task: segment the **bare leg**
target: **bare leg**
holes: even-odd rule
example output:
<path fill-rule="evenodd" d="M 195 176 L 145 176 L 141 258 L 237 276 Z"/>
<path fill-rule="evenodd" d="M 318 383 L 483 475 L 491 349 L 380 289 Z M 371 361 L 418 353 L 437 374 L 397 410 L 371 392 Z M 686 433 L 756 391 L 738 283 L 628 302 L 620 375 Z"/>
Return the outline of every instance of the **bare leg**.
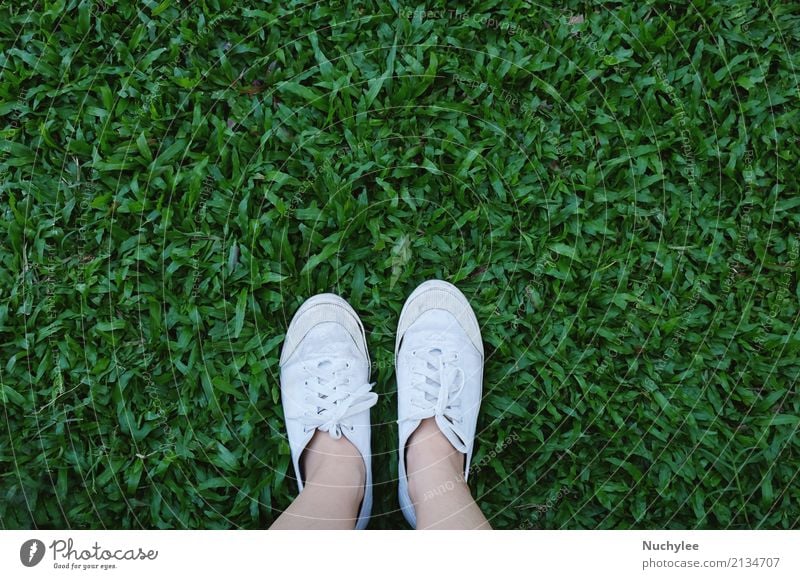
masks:
<path fill-rule="evenodd" d="M 491 529 L 490 525 L 474 501 L 464 478 L 464 455 L 456 450 L 438 428 L 434 419 L 430 418 L 423 421 L 410 437 L 407 448 L 407 465 L 410 497 L 415 507 L 418 529 Z"/>
<path fill-rule="evenodd" d="M 365 464 L 359 452 L 345 437 L 336 440 L 325 432 L 317 431 L 302 455 L 305 477 L 305 485 L 301 493 L 273 524 L 271 529 L 283 530 L 294 529 L 333 529 L 337 530 L 354 529 L 364 492 L 365 476 Z"/>

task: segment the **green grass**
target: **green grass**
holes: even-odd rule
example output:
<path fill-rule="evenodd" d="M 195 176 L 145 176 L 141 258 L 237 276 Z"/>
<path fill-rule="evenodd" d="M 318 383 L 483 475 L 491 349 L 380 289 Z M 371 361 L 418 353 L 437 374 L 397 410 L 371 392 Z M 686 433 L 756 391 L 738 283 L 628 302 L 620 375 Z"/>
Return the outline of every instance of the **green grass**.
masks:
<path fill-rule="evenodd" d="M 0 146 L 2 250 L 0 254 L 0 523 L 3 528 L 265 528 L 295 496 L 279 398 L 278 355 L 288 320 L 302 301 L 316 292 L 336 291 L 348 299 L 366 324 L 380 401 L 373 411 L 376 489 L 373 528 L 405 527 L 396 502 L 394 331 L 402 302 L 418 283 L 433 276 L 457 283 L 477 310 L 486 346 L 485 388 L 471 482 L 479 504 L 496 528 L 797 528 L 800 515 L 798 260 L 800 217 L 798 187 L 800 7 L 794 2 L 572 3 L 567 11 L 524 2 L 481 2 L 452 14 L 438 5 L 273 3 L 208 0 L 193 2 L 5 2 L 0 10 Z"/>

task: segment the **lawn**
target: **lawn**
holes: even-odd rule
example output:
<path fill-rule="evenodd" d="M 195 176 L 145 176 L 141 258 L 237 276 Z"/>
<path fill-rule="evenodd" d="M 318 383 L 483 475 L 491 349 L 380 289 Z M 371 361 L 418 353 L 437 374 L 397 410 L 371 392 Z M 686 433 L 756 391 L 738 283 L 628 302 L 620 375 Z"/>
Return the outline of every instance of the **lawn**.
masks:
<path fill-rule="evenodd" d="M 470 482 L 477 501 L 496 528 L 797 528 L 800 524 L 800 342 L 799 307 L 800 198 L 798 194 L 800 7 L 796 2 L 572 2 L 551 7 L 522 1 L 404 5 L 394 2 L 302 2 L 21 0 L 0 6 L 0 236 L 0 528 L 266 528 L 296 495 L 280 405 L 278 357 L 288 321 L 304 298 L 330 290 L 348 299 L 365 323 L 379 401 L 372 414 L 376 503 L 371 528 L 406 528 L 397 503 L 396 403 L 393 361 L 394 333 L 404 298 L 425 279 L 442 278 L 459 285 L 476 309 L 486 348 L 484 394 Z"/>

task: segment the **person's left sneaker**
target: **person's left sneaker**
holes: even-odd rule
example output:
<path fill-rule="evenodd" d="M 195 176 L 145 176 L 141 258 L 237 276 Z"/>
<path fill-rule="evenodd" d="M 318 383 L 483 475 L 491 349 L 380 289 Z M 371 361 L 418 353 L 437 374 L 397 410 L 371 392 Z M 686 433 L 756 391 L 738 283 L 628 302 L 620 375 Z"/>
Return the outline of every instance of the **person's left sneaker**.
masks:
<path fill-rule="evenodd" d="M 365 463 L 366 478 L 363 498 L 355 529 L 365 529 L 369 519 L 372 501 L 372 486 L 370 432 L 370 408 L 377 403 L 377 394 L 371 391 L 369 379 L 371 368 L 363 325 L 355 312 L 345 300 L 335 294 L 320 294 L 307 299 L 294 316 L 289 326 L 283 346 L 280 362 L 281 393 L 290 450 L 299 488 L 302 492 L 304 481 L 299 459 L 317 429 L 337 439 L 343 436 L 358 449 Z"/>

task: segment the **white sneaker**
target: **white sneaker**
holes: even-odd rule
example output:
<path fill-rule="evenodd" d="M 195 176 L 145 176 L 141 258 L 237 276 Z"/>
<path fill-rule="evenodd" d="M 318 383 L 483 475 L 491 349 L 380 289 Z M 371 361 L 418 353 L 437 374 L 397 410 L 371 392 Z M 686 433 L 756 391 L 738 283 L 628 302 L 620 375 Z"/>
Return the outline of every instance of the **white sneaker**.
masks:
<path fill-rule="evenodd" d="M 472 456 L 477 419 L 482 395 L 483 347 L 478 321 L 465 296 L 452 284 L 438 280 L 431 280 L 420 285 L 408 298 L 402 310 L 398 325 L 395 354 L 398 396 L 399 454 L 399 499 L 403 514 L 412 527 L 416 527 L 416 514 L 409 494 L 405 463 L 406 446 L 409 438 L 424 419 L 433 417 L 440 430 L 458 451 L 465 454 L 465 481 L 468 474 Z"/>
<path fill-rule="evenodd" d="M 316 430 L 324 431 L 337 440 L 343 435 L 359 450 L 365 463 L 366 477 L 363 499 L 356 526 L 357 530 L 365 528 L 369 519 L 372 501 L 372 486 L 369 409 L 376 404 L 378 397 L 371 389 L 369 378 L 371 369 L 364 329 L 356 313 L 345 300 L 335 294 L 319 294 L 306 300 L 294 316 L 288 328 L 281 355 L 281 393 L 290 449 L 300 492 L 304 483 L 300 467 L 300 457 Z"/>

